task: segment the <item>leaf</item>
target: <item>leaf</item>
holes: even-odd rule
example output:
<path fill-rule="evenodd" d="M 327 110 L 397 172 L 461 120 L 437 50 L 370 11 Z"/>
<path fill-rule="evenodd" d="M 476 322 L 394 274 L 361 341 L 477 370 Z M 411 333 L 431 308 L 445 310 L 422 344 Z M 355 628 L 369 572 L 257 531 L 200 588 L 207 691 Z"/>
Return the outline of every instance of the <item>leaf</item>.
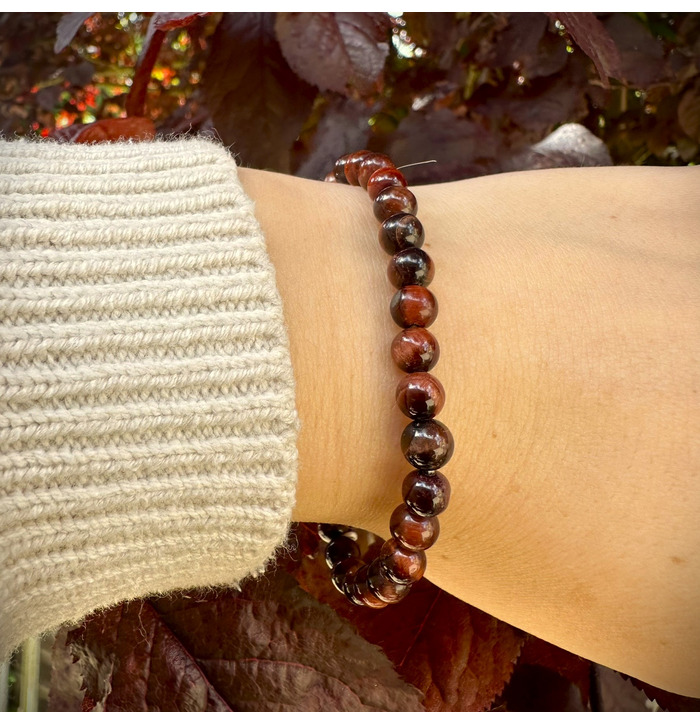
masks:
<path fill-rule="evenodd" d="M 86 688 L 86 704 L 104 710 L 255 711 L 420 711 L 420 694 L 400 679 L 384 655 L 364 640 L 334 612 L 302 591 L 291 577 L 280 571 L 273 575 L 247 582 L 240 592 L 225 590 L 207 594 L 199 590 L 124 604 L 89 618 L 68 636 L 70 645 L 81 660 Z"/>
<path fill-rule="evenodd" d="M 277 13 L 276 31 L 282 52 L 290 66 L 301 78 L 321 89 L 347 94 L 354 88 L 364 95 L 377 89 L 389 50 L 387 35 L 390 25 L 389 16 L 385 13 L 340 13 Z"/>
<path fill-rule="evenodd" d="M 141 140 L 141 141 L 153 139 L 155 135 L 155 128 L 153 123 L 150 119 L 141 117 L 131 117 L 120 119 L 105 119 L 86 125 L 73 140 L 78 143 L 89 143 L 111 141 L 122 139 Z"/>
<path fill-rule="evenodd" d="M 524 640 L 524 635 L 516 629 L 461 601 L 424 579 L 417 583 L 408 598 L 383 610 L 368 610 L 353 606 L 333 588 L 319 549 L 314 557 L 307 555 L 299 556 L 294 574 L 303 587 L 351 621 L 368 641 L 380 646 L 404 679 L 424 692 L 424 706 L 431 711 L 475 711 L 487 709 L 509 679 Z M 310 533 L 302 528 L 299 533 L 301 550 L 308 551 Z"/>
<path fill-rule="evenodd" d="M 216 128 L 224 144 L 233 145 L 243 164 L 290 173 L 290 146 L 299 134 L 311 110 L 316 91 L 295 75 L 283 57 L 274 34 L 274 15 L 270 13 L 224 13 L 211 41 L 212 47 L 203 80 L 206 98 Z"/>
<path fill-rule="evenodd" d="M 628 679 L 650 699 L 656 701 L 660 707 L 666 710 L 674 712 L 696 712 L 700 711 L 700 698 L 694 698 L 677 694 L 663 690 L 636 679 L 621 674 L 622 677 Z"/>
<path fill-rule="evenodd" d="M 700 85 L 685 92 L 678 106 L 678 122 L 685 133 L 692 139 L 696 141 L 700 141 Z"/>
<path fill-rule="evenodd" d="M 54 642 L 51 652 L 51 667 L 50 686 L 48 698 L 48 709 L 53 712 L 71 712 L 80 711 L 82 702 L 85 694 L 81 691 L 82 684 L 81 667 L 74 661 L 69 648 L 66 644 L 66 638 L 68 631 L 68 627 L 62 627 L 56 633 Z"/>
<path fill-rule="evenodd" d="M 619 49 L 621 64 L 619 77 L 639 88 L 646 88 L 655 82 L 667 79 L 668 75 L 665 62 L 662 42 L 651 34 L 648 28 L 636 18 L 628 14 L 620 13 L 615 13 L 608 18 L 605 23 L 605 28 Z"/>
<path fill-rule="evenodd" d="M 164 32 L 176 28 L 184 27 L 192 23 L 198 17 L 207 15 L 207 12 L 187 13 L 182 12 L 178 13 L 154 12 L 150 20 L 146 35 L 144 41 L 141 56 L 145 56 L 154 34 L 158 31 Z"/>
<path fill-rule="evenodd" d="M 85 21 L 95 13 L 90 12 L 73 12 L 69 13 L 65 13 L 58 23 L 56 31 L 56 39 L 54 47 L 54 52 L 59 53 L 68 46 Z"/>
<path fill-rule="evenodd" d="M 615 42 L 601 22 L 596 18 L 594 13 L 547 12 L 546 14 L 555 20 L 559 20 L 580 48 L 594 63 L 601 79 L 605 87 L 609 87 L 609 78 L 621 78 L 621 62 L 620 53 Z"/>

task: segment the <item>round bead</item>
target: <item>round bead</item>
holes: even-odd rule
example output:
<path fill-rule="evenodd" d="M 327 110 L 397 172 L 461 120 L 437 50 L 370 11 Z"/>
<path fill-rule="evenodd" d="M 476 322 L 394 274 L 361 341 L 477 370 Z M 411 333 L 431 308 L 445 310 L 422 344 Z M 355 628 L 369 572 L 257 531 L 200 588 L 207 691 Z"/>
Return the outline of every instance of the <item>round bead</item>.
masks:
<path fill-rule="evenodd" d="M 400 381 L 396 389 L 396 401 L 401 411 L 407 416 L 414 419 L 434 418 L 442 409 L 445 401 L 445 392 L 441 382 L 427 372 L 419 372 L 407 375 Z"/>
<path fill-rule="evenodd" d="M 356 539 L 356 532 L 350 527 L 344 525 L 334 524 L 318 524 L 318 534 L 323 541 L 328 543 L 334 539 L 347 534 L 351 539 Z"/>
<path fill-rule="evenodd" d="M 410 551 L 402 547 L 393 537 L 384 543 L 379 555 L 379 560 L 382 568 L 389 578 L 398 583 L 408 584 L 418 581 L 424 574 L 427 563 L 425 552 L 421 550 Z"/>
<path fill-rule="evenodd" d="M 415 247 L 420 248 L 424 241 L 424 229 L 418 218 L 411 214 L 402 214 L 392 216 L 383 222 L 379 231 L 379 241 L 383 249 L 389 254 L 394 255 L 403 250 Z"/>
<path fill-rule="evenodd" d="M 387 188 L 379 193 L 374 201 L 373 210 L 376 218 L 381 222 L 396 214 L 403 213 L 415 214 L 417 210 L 417 200 L 413 193 L 405 187 L 397 186 Z"/>
<path fill-rule="evenodd" d="M 375 201 L 378 195 L 387 188 L 394 187 L 406 187 L 407 183 L 405 178 L 401 172 L 394 168 L 383 168 L 376 171 L 369 177 L 366 187 L 371 200 Z"/>
<path fill-rule="evenodd" d="M 354 599 L 363 605 L 368 607 L 377 609 L 386 607 L 389 602 L 382 600 L 374 590 L 370 586 L 368 580 L 368 566 L 363 566 L 354 576 L 354 581 L 349 588 Z"/>
<path fill-rule="evenodd" d="M 324 177 L 324 181 L 326 182 L 337 183 L 337 180 L 335 176 L 335 172 L 331 171 Z"/>
<path fill-rule="evenodd" d="M 420 327 L 412 327 L 400 331 L 395 337 L 391 345 L 391 354 L 394 361 L 400 369 L 406 372 L 426 372 L 434 367 L 439 360 L 440 352 L 438 341 L 427 329 Z"/>
<path fill-rule="evenodd" d="M 402 493 L 405 503 L 415 514 L 425 517 L 437 516 L 447 508 L 450 498 L 451 488 L 448 480 L 444 475 L 437 471 L 429 473 L 413 470 L 405 477 L 402 486 Z"/>
<path fill-rule="evenodd" d="M 395 254 L 389 262 L 387 273 L 389 279 L 393 286 L 399 288 L 410 285 L 428 286 L 434 277 L 434 266 L 431 258 L 424 250 L 413 247 L 409 247 Z"/>
<path fill-rule="evenodd" d="M 403 502 L 392 513 L 390 521 L 390 532 L 404 548 L 412 550 L 424 550 L 433 545 L 439 536 L 440 528 L 438 519 L 434 517 L 430 518 L 418 517 Z"/>
<path fill-rule="evenodd" d="M 363 562 L 359 559 L 353 558 L 348 558 L 338 563 L 333 569 L 331 575 L 331 580 L 334 586 L 341 594 L 345 594 L 345 587 L 348 580 L 351 577 L 363 566 Z"/>
<path fill-rule="evenodd" d="M 335 178 L 338 183 L 348 184 L 349 183 L 345 175 L 345 165 L 350 155 L 351 154 L 347 154 L 342 156 L 335 162 L 333 171 Z"/>
<path fill-rule="evenodd" d="M 424 287 L 416 285 L 409 285 L 398 290 L 393 297 L 390 304 L 390 309 L 392 317 L 399 326 L 406 328 L 413 326 L 428 327 L 433 323 L 437 316 L 438 310 L 438 302 L 430 290 Z"/>
<path fill-rule="evenodd" d="M 360 558 L 360 552 L 359 548 L 355 541 L 345 536 L 340 536 L 330 542 L 326 548 L 325 556 L 326 562 L 329 568 L 333 568 L 339 563 L 345 559 L 352 558 Z"/>
<path fill-rule="evenodd" d="M 344 169 L 347 182 L 352 185 L 359 185 L 358 174 L 361 163 L 373 153 L 365 149 L 350 154 L 345 164 Z"/>
<path fill-rule="evenodd" d="M 367 581 L 370 588 L 379 599 L 387 603 L 394 603 L 399 601 L 405 597 L 410 591 L 410 584 L 403 584 L 393 581 L 384 570 L 381 565 L 379 559 L 375 559 L 368 567 L 367 572 Z"/>
<path fill-rule="evenodd" d="M 445 465 L 451 458 L 454 448 L 454 443 L 452 435 L 448 428 L 439 421 L 432 419 L 421 421 L 412 421 L 404 430 L 401 437 L 401 448 L 407 460 L 416 468 L 433 471 Z"/>
<path fill-rule="evenodd" d="M 359 166 L 359 170 L 357 175 L 360 186 L 366 190 L 369 179 L 373 174 L 381 169 L 394 169 L 394 164 L 389 157 L 384 154 L 378 153 L 373 153 L 363 159 Z"/>

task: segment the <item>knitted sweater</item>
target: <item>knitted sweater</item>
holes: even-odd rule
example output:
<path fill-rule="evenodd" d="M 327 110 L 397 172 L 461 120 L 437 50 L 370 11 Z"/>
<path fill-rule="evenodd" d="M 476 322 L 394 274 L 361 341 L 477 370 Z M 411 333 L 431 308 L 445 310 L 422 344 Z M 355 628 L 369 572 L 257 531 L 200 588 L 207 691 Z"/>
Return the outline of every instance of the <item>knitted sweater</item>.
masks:
<path fill-rule="evenodd" d="M 180 588 L 233 584 L 262 568 L 284 540 L 294 502 L 298 430 L 292 365 L 275 276 L 253 208 L 238 180 L 236 166 L 226 150 L 211 141 L 196 139 L 168 142 L 80 145 L 0 140 L 0 589 L 0 660 L 6 659 L 22 640 L 117 602 Z"/>

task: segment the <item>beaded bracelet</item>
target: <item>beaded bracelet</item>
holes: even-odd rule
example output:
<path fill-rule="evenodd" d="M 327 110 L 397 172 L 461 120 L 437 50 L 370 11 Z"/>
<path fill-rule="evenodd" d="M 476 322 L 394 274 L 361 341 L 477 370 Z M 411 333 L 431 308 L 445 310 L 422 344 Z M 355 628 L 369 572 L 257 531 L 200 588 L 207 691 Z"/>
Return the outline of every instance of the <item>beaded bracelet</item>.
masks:
<path fill-rule="evenodd" d="M 340 157 L 325 181 L 363 186 L 374 203 L 374 214 L 381 223 L 378 242 L 392 257 L 387 270 L 389 279 L 398 290 L 390 302 L 391 317 L 402 329 L 392 341 L 391 352 L 394 362 L 407 374 L 396 387 L 396 400 L 401 411 L 412 419 L 401 435 L 401 449 L 414 468 L 404 479 L 402 490 L 404 502 L 393 511 L 390 520 L 391 538 L 385 542 L 377 558 L 369 564 L 362 562 L 355 532 L 349 526 L 319 525 L 319 535 L 326 544 L 325 556 L 335 587 L 356 605 L 381 608 L 404 598 L 426 570 L 425 550 L 435 543 L 439 534 L 438 515 L 448 506 L 451 484 L 438 470 L 451 459 L 454 445 L 452 435 L 446 426 L 434 418 L 444 406 L 445 392 L 441 383 L 429 373 L 439 359 L 439 343 L 427 329 L 437 316 L 438 306 L 435 297 L 427 288 L 434 276 L 434 263 L 423 249 L 424 229 L 416 216 L 417 202 L 403 175 L 386 155 L 367 151 L 359 151 Z"/>

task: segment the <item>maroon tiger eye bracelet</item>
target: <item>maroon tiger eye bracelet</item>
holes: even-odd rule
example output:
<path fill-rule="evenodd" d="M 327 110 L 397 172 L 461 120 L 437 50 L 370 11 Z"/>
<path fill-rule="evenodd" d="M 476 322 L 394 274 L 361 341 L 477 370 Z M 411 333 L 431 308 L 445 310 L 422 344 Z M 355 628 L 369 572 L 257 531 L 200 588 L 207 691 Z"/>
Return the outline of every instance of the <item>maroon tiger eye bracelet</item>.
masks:
<path fill-rule="evenodd" d="M 325 181 L 363 186 L 369 194 L 375 216 L 380 221 L 379 244 L 391 257 L 387 272 L 390 283 L 398 289 L 390 303 L 390 315 L 401 329 L 392 342 L 391 355 L 398 367 L 407 374 L 396 387 L 396 401 L 402 413 L 411 419 L 402 434 L 400 443 L 403 454 L 414 469 L 403 479 L 402 492 L 404 502 L 395 509 L 390 518 L 391 538 L 385 542 L 377 558 L 367 565 L 362 559 L 356 532 L 348 526 L 319 524 L 319 535 L 326 544 L 325 555 L 335 587 L 356 605 L 381 608 L 404 598 L 426 570 L 426 550 L 436 542 L 440 530 L 438 516 L 449 504 L 450 485 L 446 477 L 438 471 L 452 456 L 454 445 L 450 430 L 435 418 L 444 405 L 445 391 L 438 379 L 428 372 L 437 364 L 440 355 L 438 341 L 427 329 L 437 317 L 438 303 L 428 286 L 434 277 L 434 264 L 423 249 L 424 229 L 416 214 L 418 204 L 403 175 L 386 155 L 366 150 L 340 157 Z"/>

